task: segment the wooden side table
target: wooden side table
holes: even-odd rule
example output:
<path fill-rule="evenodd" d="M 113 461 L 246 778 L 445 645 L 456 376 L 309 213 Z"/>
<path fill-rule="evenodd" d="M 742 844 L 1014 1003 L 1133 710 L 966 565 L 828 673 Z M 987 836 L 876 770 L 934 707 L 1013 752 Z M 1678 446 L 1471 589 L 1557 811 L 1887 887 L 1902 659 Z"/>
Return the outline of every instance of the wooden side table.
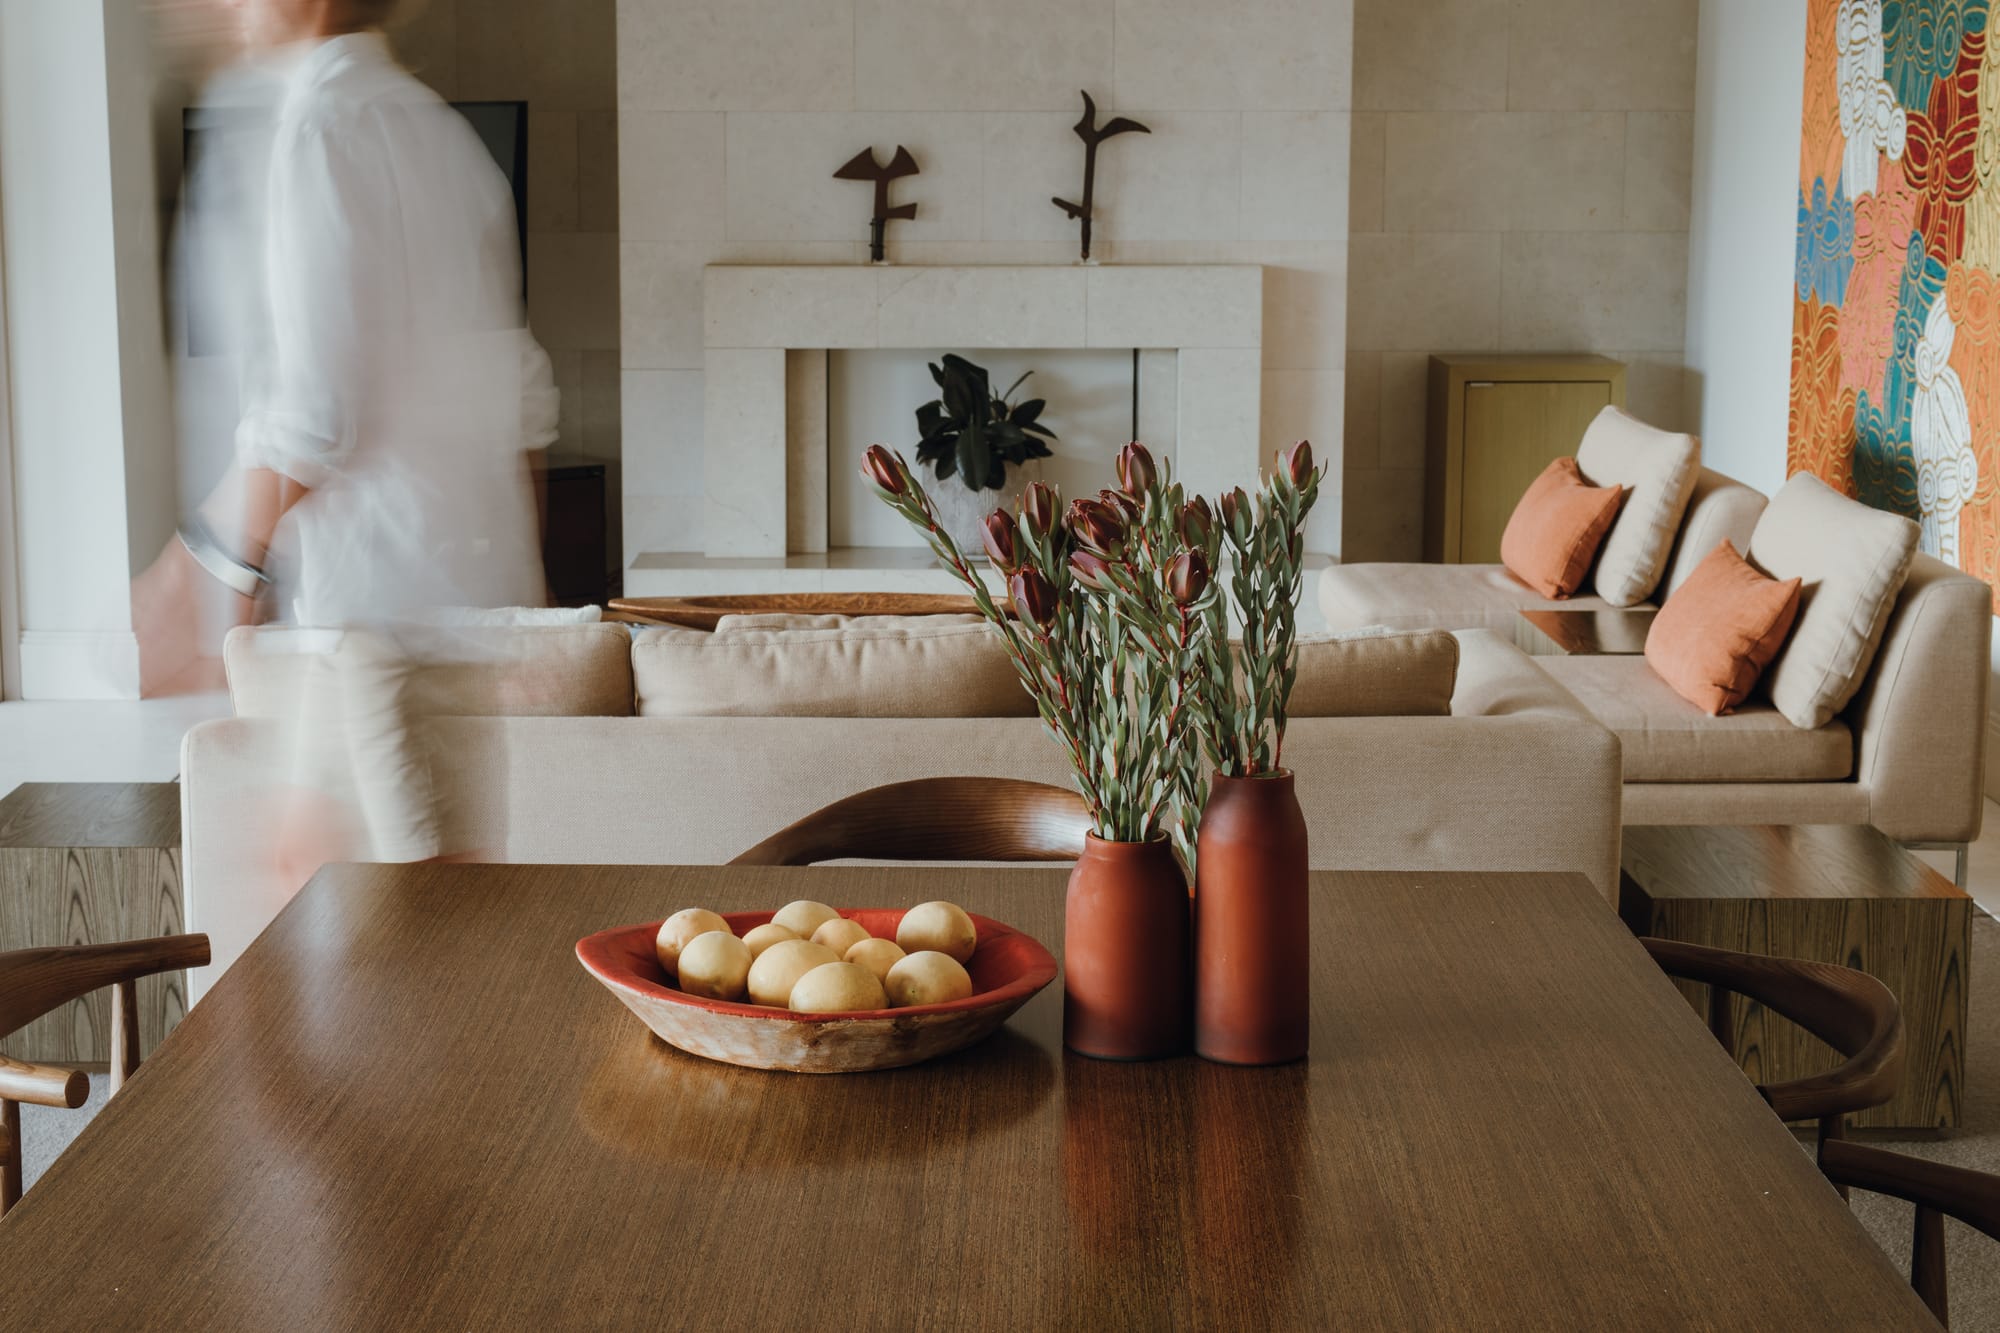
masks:
<path fill-rule="evenodd" d="M 180 788 L 176 783 L 108 784 L 24 784 L 0 801 L 0 950 L 68 944 L 102 943 L 183 933 Z M 0 1044 L 0 1054 L 36 1062 L 106 1067 L 110 1058 L 110 992 L 97 992 L 29 1025 Z M 141 1049 L 151 1052 L 187 1011 L 186 974 L 175 972 L 139 980 L 137 987 Z"/>
<path fill-rule="evenodd" d="M 1637 933 L 1753 954 L 1792 957 L 1849 966 L 1868 972 L 1889 987 L 1903 1008 L 1908 1055 L 1902 1089 L 1889 1105 L 1850 1118 L 1856 1128 L 1949 1129 L 1960 1125 L 1964 1094 L 1972 900 L 1964 891 L 1876 830 L 1863 826 L 1810 825 L 1725 827 L 1630 826 L 1624 830 L 1620 915 Z M 1738 1000 L 1737 1054 L 1746 1073 L 1758 1083 L 1816 1075 L 1837 1065 L 1840 1058 L 1785 1020 L 1768 1016 L 1760 1005 Z M 1698 1011 L 1705 1012 L 1705 987 L 1678 982 Z"/>
<path fill-rule="evenodd" d="M 1637 607 L 1621 609 L 1521 609 L 1516 622 L 1516 644 L 1531 656 L 1641 655 L 1658 608 Z"/>

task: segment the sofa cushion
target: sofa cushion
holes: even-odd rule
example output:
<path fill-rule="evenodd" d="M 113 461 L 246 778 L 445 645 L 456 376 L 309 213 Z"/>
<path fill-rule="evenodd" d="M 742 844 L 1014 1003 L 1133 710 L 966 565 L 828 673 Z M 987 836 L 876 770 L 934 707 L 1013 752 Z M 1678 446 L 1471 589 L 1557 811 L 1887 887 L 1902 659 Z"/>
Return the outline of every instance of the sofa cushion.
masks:
<path fill-rule="evenodd" d="M 1750 561 L 1774 577 L 1802 579 L 1799 615 L 1789 641 L 1765 676 L 1771 703 L 1798 727 L 1818 728 L 1850 703 L 1871 667 L 1887 620 L 1907 576 L 1917 546 L 1918 526 L 1907 518 L 1866 506 L 1839 494 L 1811 474 L 1794 475 L 1766 507 L 1751 538 Z"/>
<path fill-rule="evenodd" d="M 995 631 L 984 624 L 927 625 L 924 618 L 903 618 L 903 624 L 866 629 L 748 630 L 725 633 L 648 629 L 633 638 L 631 656 L 639 712 L 642 716 L 989 717 L 1035 716 L 1036 710 Z"/>
<path fill-rule="evenodd" d="M 1520 609 L 1610 610 L 1609 603 L 1591 594 L 1556 600 L 1542 596 L 1499 565 L 1364 563 L 1330 566 L 1320 575 L 1320 607 L 1331 629 L 1350 632 L 1377 625 L 1394 628 L 1491 629 L 1511 639 L 1520 623 Z"/>
<path fill-rule="evenodd" d="M 1624 486 L 1628 494 L 1600 549 L 1592 581 L 1593 590 L 1615 606 L 1631 606 L 1652 597 L 1660 582 L 1700 469 L 1700 446 L 1694 436 L 1657 429 L 1613 406 L 1605 406 L 1591 423 L 1578 447 L 1576 461 L 1584 479 L 1596 487 Z"/>
<path fill-rule="evenodd" d="M 1367 632 L 1344 635 L 1301 635 L 1297 641 L 1296 676 L 1288 707 L 1289 717 L 1449 716 L 1460 658 L 1459 640 L 1441 630 Z"/>
<path fill-rule="evenodd" d="M 1700 468 L 1668 563 L 1663 589 L 1656 590 L 1655 601 L 1683 583 L 1721 540 L 1729 540 L 1740 553 L 1748 553 L 1754 528 L 1768 502 L 1763 493 L 1708 468 Z"/>
<path fill-rule="evenodd" d="M 410 707 L 425 714 L 455 716 L 630 716 L 634 708 L 629 636 L 623 624 L 579 623 L 566 625 L 440 627 L 415 633 L 407 649 L 422 661 L 411 683 Z M 347 637 L 342 631 L 280 627 L 238 627 L 225 640 L 224 661 L 232 703 L 238 717 L 298 717 L 314 662 L 338 656 Z"/>
<path fill-rule="evenodd" d="M 1625 492 L 1621 486 L 1595 487 L 1585 481 L 1574 458 L 1560 457 L 1552 461 L 1523 494 L 1502 533 L 1501 554 L 1504 565 L 1530 587 L 1547 597 L 1566 598 L 1582 587 L 1602 541 L 1617 516 Z"/>
<path fill-rule="evenodd" d="M 1854 772 L 1854 740 L 1845 722 L 1835 721 L 1812 731 L 1798 728 L 1767 704 L 1754 699 L 1733 713 L 1715 718 L 1680 696 L 1638 656 L 1536 658 L 1538 664 L 1620 738 L 1625 782 L 1779 783 L 1845 780 Z"/>
<path fill-rule="evenodd" d="M 1644 647 L 1645 660 L 1676 692 L 1713 716 L 1729 713 L 1746 698 L 1782 645 L 1795 620 L 1800 580 L 1772 580 L 1750 566 L 1725 539 L 1682 585 L 1669 596 L 1651 626 Z"/>

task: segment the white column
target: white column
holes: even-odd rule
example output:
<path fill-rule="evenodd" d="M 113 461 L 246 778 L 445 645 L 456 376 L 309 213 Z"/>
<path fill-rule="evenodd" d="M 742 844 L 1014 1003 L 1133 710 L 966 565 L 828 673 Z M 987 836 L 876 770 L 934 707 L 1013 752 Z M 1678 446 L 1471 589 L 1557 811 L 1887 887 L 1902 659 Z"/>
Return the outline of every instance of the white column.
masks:
<path fill-rule="evenodd" d="M 137 7 L 114 0 L 0 0 L 0 226 L 6 265 L 5 304 L 21 635 L 19 694 L 29 698 L 133 698 L 139 691 L 138 655 L 129 614 L 129 581 L 135 560 L 144 562 L 170 529 L 174 506 L 170 425 L 159 310 L 157 230 L 147 122 L 150 53 Z"/>

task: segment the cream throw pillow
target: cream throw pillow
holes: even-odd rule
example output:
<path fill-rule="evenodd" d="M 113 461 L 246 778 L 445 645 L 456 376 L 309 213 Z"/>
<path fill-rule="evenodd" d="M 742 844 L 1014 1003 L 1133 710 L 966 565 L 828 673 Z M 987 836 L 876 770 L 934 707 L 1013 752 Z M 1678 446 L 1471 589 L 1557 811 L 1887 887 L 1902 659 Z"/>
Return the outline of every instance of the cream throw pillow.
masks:
<path fill-rule="evenodd" d="M 1667 432 L 1643 423 L 1615 406 L 1605 406 L 1593 420 L 1579 446 L 1575 459 L 1585 479 L 1596 486 L 1624 485 L 1629 493 L 1619 514 L 1600 548 L 1593 578 L 1595 592 L 1613 606 L 1633 606 L 1648 599 L 1658 587 L 1700 471 L 1700 443 L 1691 435 Z"/>
<path fill-rule="evenodd" d="M 1023 688 L 997 634 L 984 624 L 927 625 L 924 618 L 900 618 L 897 626 L 796 630 L 743 630 L 711 634 L 648 630 L 635 637 L 631 651 L 639 714 L 645 716 L 986 717 L 1036 716 L 1035 702 Z"/>
<path fill-rule="evenodd" d="M 1907 577 L 1918 540 L 1919 526 L 1905 517 L 1871 508 L 1836 492 L 1815 477 L 1804 473 L 1793 476 L 1766 507 L 1752 534 L 1749 553 L 1752 563 L 1776 579 L 1801 578 L 1799 612 L 1789 640 L 1766 674 L 1762 683 L 1777 710 L 1797 727 L 1816 730 L 1852 701 L 1872 664 L 1889 615 Z"/>
<path fill-rule="evenodd" d="M 1297 642 L 1297 673 L 1288 709 L 1289 717 L 1449 716 L 1461 649 L 1454 635 L 1440 630 L 1390 631 L 1364 630 L 1350 635 L 1300 637 Z"/>

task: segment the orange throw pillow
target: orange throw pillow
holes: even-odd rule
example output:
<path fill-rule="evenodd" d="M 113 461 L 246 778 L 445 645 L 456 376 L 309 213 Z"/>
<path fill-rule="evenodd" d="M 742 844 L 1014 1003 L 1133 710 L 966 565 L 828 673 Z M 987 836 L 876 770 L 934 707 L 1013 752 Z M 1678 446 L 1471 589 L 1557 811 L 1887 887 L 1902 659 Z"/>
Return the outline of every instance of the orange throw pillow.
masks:
<path fill-rule="evenodd" d="M 1573 456 L 1554 459 L 1522 495 L 1503 533 L 1500 556 L 1507 569 L 1543 597 L 1565 599 L 1581 587 L 1599 547 L 1614 522 L 1627 489 L 1621 486 L 1595 487 L 1585 481 Z"/>
<path fill-rule="evenodd" d="M 1784 643 L 1798 612 L 1801 579 L 1774 580 L 1751 566 L 1724 539 L 1668 598 L 1649 630 L 1644 652 L 1648 663 L 1677 693 L 1715 717 L 1728 712 L 1745 699 Z"/>

